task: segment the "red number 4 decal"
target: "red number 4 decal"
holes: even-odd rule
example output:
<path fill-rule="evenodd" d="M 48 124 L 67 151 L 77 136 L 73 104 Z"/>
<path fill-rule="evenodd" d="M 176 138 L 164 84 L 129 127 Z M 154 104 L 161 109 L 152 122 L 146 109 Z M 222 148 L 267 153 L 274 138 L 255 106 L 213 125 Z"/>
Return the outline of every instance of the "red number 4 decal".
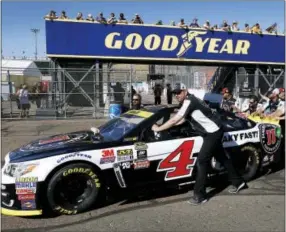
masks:
<path fill-rule="evenodd" d="M 159 163 L 159 165 L 157 169 L 157 171 L 167 171 L 165 178 L 165 181 L 177 179 L 191 176 L 192 174 L 194 163 L 195 165 L 196 158 L 193 157 L 193 154 L 194 140 L 190 140 L 192 141 L 186 141 L 184 142 L 174 151 Z"/>
<path fill-rule="evenodd" d="M 276 141 L 275 129 L 271 129 L 266 131 L 267 139 L 267 145 L 273 145 L 277 142 Z"/>

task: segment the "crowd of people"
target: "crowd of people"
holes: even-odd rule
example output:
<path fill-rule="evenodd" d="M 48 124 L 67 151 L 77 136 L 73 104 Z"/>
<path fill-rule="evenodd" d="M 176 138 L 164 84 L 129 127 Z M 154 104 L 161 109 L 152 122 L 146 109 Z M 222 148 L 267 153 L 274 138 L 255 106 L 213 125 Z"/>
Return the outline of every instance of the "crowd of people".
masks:
<path fill-rule="evenodd" d="M 266 96 L 262 95 L 259 91 L 259 96 L 254 95 L 250 96 L 248 108 L 242 111 L 236 105 L 236 100 L 231 93 L 227 87 L 222 90 L 223 97 L 222 108 L 226 111 L 237 113 L 246 117 L 252 115 L 256 115 L 262 117 L 266 117 L 271 118 L 278 121 L 283 120 L 285 121 L 285 88 L 276 88 L 266 94 Z"/>
<path fill-rule="evenodd" d="M 234 31 L 242 31 L 251 33 L 262 34 L 263 32 L 261 25 L 257 23 L 251 26 L 247 23 L 244 24 L 244 28 L 240 29 L 238 25 L 240 23 L 237 21 L 233 21 L 232 23 L 228 23 L 225 19 L 221 24 L 222 25 L 216 24 L 211 25 L 211 23 L 208 19 L 203 25 L 200 25 L 197 18 L 193 19 L 192 23 L 188 24 L 182 17 L 178 23 L 171 21 L 170 26 L 176 26 L 184 28 L 202 28 L 208 30 Z M 114 13 L 110 14 L 109 18 L 104 17 L 104 15 L 101 11 L 98 16 L 94 17 L 92 14 L 88 14 L 87 17 L 84 17 L 82 12 L 78 12 L 77 16 L 74 18 L 77 20 L 84 21 L 82 20 L 106 24 L 145 24 L 142 18 L 139 14 L 135 14 L 133 19 L 129 23 L 124 14 L 125 13 L 120 13 L 118 19 Z M 71 19 L 67 16 L 65 11 L 62 11 L 60 16 L 57 16 L 55 11 L 51 10 L 49 14 L 48 14 L 43 18 L 53 20 L 60 19 L 62 20 Z M 277 33 L 277 23 L 274 23 L 265 29 L 265 32 L 270 33 Z M 165 25 L 162 20 L 158 20 L 154 25 Z"/>

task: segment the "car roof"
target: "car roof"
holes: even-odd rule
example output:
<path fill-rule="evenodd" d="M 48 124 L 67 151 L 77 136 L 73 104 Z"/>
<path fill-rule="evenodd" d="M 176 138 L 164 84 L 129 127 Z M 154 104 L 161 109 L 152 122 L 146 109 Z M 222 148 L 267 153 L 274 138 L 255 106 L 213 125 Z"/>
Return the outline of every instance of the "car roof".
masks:
<path fill-rule="evenodd" d="M 160 106 L 156 105 L 146 105 L 148 106 L 144 106 L 144 110 L 149 112 L 156 113 L 161 112 L 159 111 L 164 111 L 169 109 L 173 109 L 179 106 L 175 105 L 158 105 Z"/>

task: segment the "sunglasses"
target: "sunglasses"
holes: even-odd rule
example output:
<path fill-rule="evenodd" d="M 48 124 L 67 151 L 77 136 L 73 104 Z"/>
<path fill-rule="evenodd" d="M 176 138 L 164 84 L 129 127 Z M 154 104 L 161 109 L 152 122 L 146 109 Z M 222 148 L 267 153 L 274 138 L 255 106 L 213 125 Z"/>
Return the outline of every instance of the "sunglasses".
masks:
<path fill-rule="evenodd" d="M 134 101 L 139 101 L 139 99 L 131 99 Z"/>

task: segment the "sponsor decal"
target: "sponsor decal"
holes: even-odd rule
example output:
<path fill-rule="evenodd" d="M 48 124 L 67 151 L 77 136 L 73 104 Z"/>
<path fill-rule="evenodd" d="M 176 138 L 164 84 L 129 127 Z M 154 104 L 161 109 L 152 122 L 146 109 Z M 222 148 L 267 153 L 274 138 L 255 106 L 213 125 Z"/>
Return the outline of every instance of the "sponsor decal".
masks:
<path fill-rule="evenodd" d="M 255 131 L 251 132 L 246 132 L 235 134 L 230 134 L 224 135 L 223 140 L 223 142 L 231 142 L 236 141 L 249 139 L 258 138 L 258 131 Z"/>
<path fill-rule="evenodd" d="M 98 189 L 101 185 L 99 180 L 96 174 L 89 168 L 70 168 L 66 170 L 65 170 L 62 175 L 65 176 L 67 176 L 71 174 L 80 173 L 86 174 L 90 176 L 94 181 L 96 185 L 97 188 L 98 186 Z"/>
<path fill-rule="evenodd" d="M 51 143 L 65 141 L 70 139 L 71 138 L 67 135 L 59 135 L 61 136 L 57 136 L 44 140 L 39 140 L 39 145 L 42 145 Z"/>
<path fill-rule="evenodd" d="M 147 150 L 148 149 L 148 145 L 145 143 L 142 142 L 138 142 L 134 144 L 135 148 L 135 150 Z"/>
<path fill-rule="evenodd" d="M 113 149 L 110 149 L 106 150 L 102 150 L 102 158 L 100 160 L 100 164 L 102 164 L 113 163 L 115 160 L 114 150 Z"/>
<path fill-rule="evenodd" d="M 37 177 L 21 177 L 16 179 L 15 184 L 16 193 L 17 195 L 22 194 L 35 194 L 37 189 L 37 185 L 38 179 Z"/>
<path fill-rule="evenodd" d="M 143 158 L 143 160 L 146 159 L 147 159 L 147 150 L 141 150 L 137 151 L 137 159 L 138 159 L 142 160 Z"/>
<path fill-rule="evenodd" d="M 191 48 L 196 53 L 217 53 L 243 55 L 248 55 L 248 51 L 251 45 L 249 40 L 244 40 L 238 39 L 238 40 L 215 38 L 203 38 L 202 36 L 206 35 L 208 31 L 203 31 L 187 30 L 189 31 L 179 37 L 175 35 L 168 35 L 160 36 L 156 34 L 148 34 L 143 36 L 137 33 L 132 33 L 128 34 L 117 32 L 112 32 L 107 35 L 105 39 L 105 47 L 109 49 L 116 50 L 122 50 L 124 45 L 124 49 L 132 50 L 145 49 L 149 51 L 163 51 L 167 52 L 178 51 L 176 55 L 179 58 L 183 57 Z"/>
<path fill-rule="evenodd" d="M 36 209 L 36 205 L 35 200 L 22 200 L 21 203 L 21 208 L 24 210 Z"/>
<path fill-rule="evenodd" d="M 133 150 L 131 149 L 125 149 L 123 150 L 117 150 L 117 160 L 118 162 L 122 161 L 126 161 L 133 160 Z"/>
<path fill-rule="evenodd" d="M 91 159 L 91 155 L 89 155 L 81 153 L 75 152 L 77 153 L 74 153 L 63 156 L 57 160 L 57 163 L 60 163 L 65 160 L 76 158 L 84 158 Z"/>
<path fill-rule="evenodd" d="M 149 168 L 150 166 L 150 161 L 148 160 L 138 160 L 134 162 L 134 168 L 135 170 Z"/>
<path fill-rule="evenodd" d="M 132 163 L 130 162 L 123 162 L 118 165 L 120 165 L 122 169 L 130 169 L 132 165 Z"/>
<path fill-rule="evenodd" d="M 282 137 L 276 132 L 279 131 L 279 126 L 278 126 L 271 124 L 261 124 L 260 126 L 259 124 L 260 134 L 260 140 L 262 147 L 266 153 L 271 154 L 275 153 L 280 147 Z"/>
<path fill-rule="evenodd" d="M 38 182 L 38 177 L 20 177 L 16 179 L 16 182 Z"/>
<path fill-rule="evenodd" d="M 133 115 L 144 118 L 148 118 L 153 115 L 153 113 L 145 111 L 137 110 L 131 110 L 127 112 L 126 113 L 126 114 Z"/>
<path fill-rule="evenodd" d="M 19 195 L 36 194 L 34 193 L 36 193 L 36 189 L 16 189 L 16 194 Z"/>
<path fill-rule="evenodd" d="M 21 200 L 19 201 L 24 200 L 35 200 L 35 194 L 27 194 L 23 195 L 18 195 L 18 200 Z"/>
<path fill-rule="evenodd" d="M 132 137 L 128 138 L 125 138 L 124 141 L 137 141 L 138 139 L 138 137 Z"/>

